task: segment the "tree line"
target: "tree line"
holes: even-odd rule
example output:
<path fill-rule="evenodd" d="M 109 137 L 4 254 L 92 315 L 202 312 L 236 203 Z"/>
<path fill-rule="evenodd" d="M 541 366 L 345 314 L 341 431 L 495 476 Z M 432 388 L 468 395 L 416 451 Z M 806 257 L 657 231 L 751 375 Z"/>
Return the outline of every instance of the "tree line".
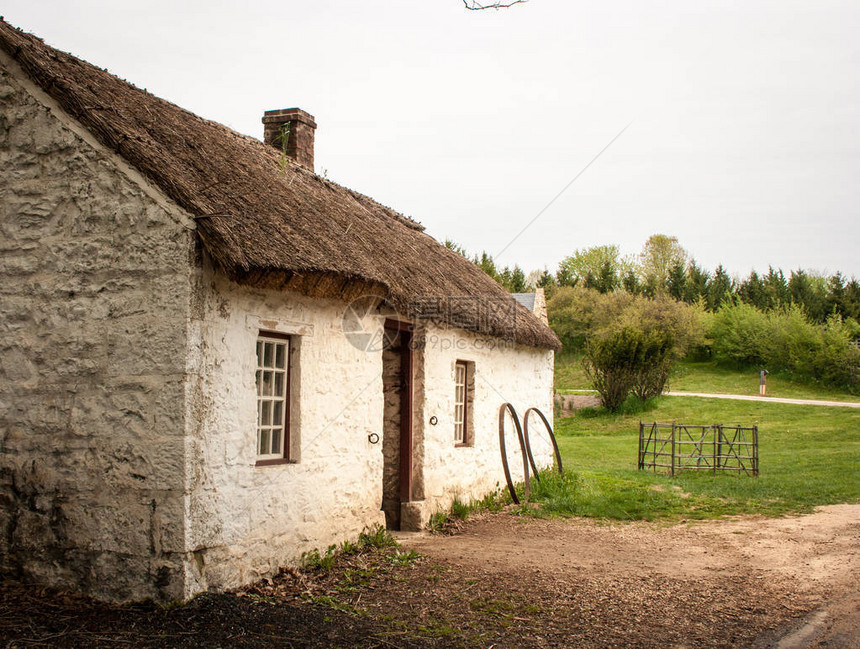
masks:
<path fill-rule="evenodd" d="M 854 277 L 848 278 L 838 271 L 830 275 L 800 269 L 792 270 L 786 275 L 783 270 L 769 267 L 767 273 L 760 274 L 754 270 L 745 278 L 732 277 L 721 263 L 713 272 L 702 267 L 679 243 L 676 237 L 656 234 L 649 237 L 639 255 L 622 256 L 617 245 L 604 245 L 578 249 L 561 261 L 554 274 L 545 269 L 526 274 L 518 265 L 500 267 L 487 252 L 470 256 L 457 244 L 446 240 L 446 245 L 469 259 L 511 292 L 525 292 L 541 286 L 550 295 L 559 287 L 585 287 L 603 294 L 619 291 L 650 297 L 665 295 L 686 303 L 699 305 L 707 311 L 716 312 L 726 303 L 744 303 L 765 312 L 794 305 L 800 307 L 812 322 L 822 324 L 833 315 L 860 321 L 860 282 Z"/>
<path fill-rule="evenodd" d="M 527 274 L 517 266 L 500 268 L 486 252 L 471 256 L 450 240 L 445 245 L 472 261 L 511 292 L 524 292 L 541 286 L 546 290 L 549 322 L 567 350 L 581 355 L 583 366 L 608 409 L 617 410 L 632 395 L 642 401 L 662 393 L 675 362 L 687 354 L 703 356 L 741 368 L 753 366 L 772 369 L 792 378 L 835 386 L 854 392 L 860 391 L 860 284 L 838 272 L 829 276 L 801 270 L 791 271 L 789 276 L 771 267 L 763 276 L 753 271 L 744 280 L 730 277 L 722 264 L 712 273 L 700 267 L 672 236 L 651 235 L 638 256 L 622 257 L 616 245 L 581 248 L 563 260 L 554 274 L 546 270 Z"/>

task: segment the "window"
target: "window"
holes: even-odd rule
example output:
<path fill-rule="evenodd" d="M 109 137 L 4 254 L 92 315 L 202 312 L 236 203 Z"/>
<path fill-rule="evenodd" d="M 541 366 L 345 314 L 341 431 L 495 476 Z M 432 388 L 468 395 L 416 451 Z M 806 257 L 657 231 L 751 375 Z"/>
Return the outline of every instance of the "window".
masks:
<path fill-rule="evenodd" d="M 289 455 L 289 372 L 290 338 L 282 334 L 260 332 L 256 346 L 257 365 L 256 372 L 257 404 L 257 419 L 256 452 L 258 464 L 281 462 L 286 461 Z"/>
<path fill-rule="evenodd" d="M 474 392 L 474 362 L 458 361 L 455 364 L 455 388 L 454 411 L 454 441 L 456 445 L 463 446 L 472 444 L 472 404 Z"/>

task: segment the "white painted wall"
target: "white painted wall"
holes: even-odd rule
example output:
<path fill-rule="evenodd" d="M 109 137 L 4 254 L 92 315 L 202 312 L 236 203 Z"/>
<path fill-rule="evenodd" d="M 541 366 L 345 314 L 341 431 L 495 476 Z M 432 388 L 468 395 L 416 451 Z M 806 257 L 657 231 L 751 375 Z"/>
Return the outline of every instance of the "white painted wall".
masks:
<path fill-rule="evenodd" d="M 385 522 L 380 510 L 382 489 L 382 445 L 369 442 L 369 433 L 381 434 L 383 405 L 380 352 L 366 353 L 352 346 L 342 332 L 341 320 L 346 303 L 239 286 L 208 269 L 202 278 L 203 318 L 193 323 L 197 363 L 189 389 L 189 408 L 199 415 L 188 419 L 187 457 L 188 503 L 188 547 L 195 555 L 189 582 L 190 591 L 233 587 L 277 571 L 280 566 L 296 563 L 303 552 L 355 537 L 365 528 Z M 255 344 L 260 329 L 293 334 L 291 430 L 301 458 L 294 464 L 255 467 L 256 415 Z"/>
<path fill-rule="evenodd" d="M 423 367 L 423 393 L 415 424 L 423 443 L 423 494 L 426 515 L 446 507 L 457 496 L 463 501 L 480 498 L 496 488 L 507 489 L 500 458 L 498 424 L 500 406 L 506 402 L 513 404 L 521 419 L 529 407 L 539 407 L 552 423 L 553 352 L 529 347 L 460 330 L 429 327 L 426 331 L 426 345 L 418 365 Z M 474 361 L 475 365 L 474 426 L 474 444 L 470 447 L 456 447 L 454 443 L 454 374 L 456 360 Z M 532 414 L 530 431 L 535 459 L 540 468 L 552 465 L 552 449 L 544 427 L 536 416 Z M 506 428 L 506 446 L 512 475 L 517 482 L 523 480 L 522 457 L 513 423 L 508 421 Z M 429 423 L 433 415 L 439 420 L 435 427 Z"/>
<path fill-rule="evenodd" d="M 382 494 L 382 444 L 369 442 L 371 432 L 383 437 L 382 351 L 364 352 L 354 347 L 343 333 L 341 324 L 346 303 L 239 286 L 207 267 L 201 278 L 202 317 L 192 323 L 191 348 L 199 350 L 190 372 L 187 456 L 188 503 L 187 512 L 188 547 L 197 560 L 190 562 L 189 591 L 234 587 L 275 572 L 280 566 L 298 563 L 303 552 L 356 537 L 362 530 L 385 521 L 380 509 Z M 457 330 L 430 329 L 425 348 L 415 353 L 415 491 L 417 514 L 425 525 L 434 510 L 447 507 L 455 496 L 468 501 L 505 485 L 498 447 L 498 408 L 509 400 L 522 414 L 528 406 L 538 406 L 552 419 L 552 352 L 505 343 L 505 349 L 492 348 L 500 342 Z M 255 466 L 256 413 L 255 344 L 260 329 L 293 334 L 291 430 L 301 459 L 289 465 Z M 475 361 L 474 446 L 462 448 L 453 447 L 454 362 L 458 359 Z M 521 458 L 513 427 L 508 429 L 508 447 L 515 479 L 522 479 Z M 543 467 L 553 462 L 549 445 L 536 440 L 536 459 Z M 439 421 L 435 427 L 428 423 L 434 414 Z"/>

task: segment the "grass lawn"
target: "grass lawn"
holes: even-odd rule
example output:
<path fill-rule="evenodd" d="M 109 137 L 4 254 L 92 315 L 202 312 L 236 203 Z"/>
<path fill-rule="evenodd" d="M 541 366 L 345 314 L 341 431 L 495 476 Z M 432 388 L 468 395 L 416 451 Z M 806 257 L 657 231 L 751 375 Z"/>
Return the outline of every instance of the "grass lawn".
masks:
<path fill-rule="evenodd" d="M 582 357 L 581 354 L 563 352 L 555 355 L 555 392 L 563 392 L 584 389 L 590 389 L 592 386 L 582 367 L 581 361 Z"/>
<path fill-rule="evenodd" d="M 684 360 L 678 363 L 667 387 L 672 391 L 680 391 L 755 395 L 759 395 L 759 372 L 754 368 L 741 371 L 717 365 L 715 361 L 697 362 Z M 860 401 L 860 395 L 853 394 L 830 387 L 807 383 L 796 382 L 777 374 L 772 374 L 767 377 L 767 395 L 775 397 L 815 399 L 841 401 Z"/>
<path fill-rule="evenodd" d="M 759 375 L 757 369 L 738 370 L 731 368 L 719 366 L 713 361 L 700 362 L 685 360 L 678 362 L 666 388 L 672 391 L 703 392 L 724 394 L 759 395 Z M 776 374 L 770 374 L 768 378 L 768 396 L 778 397 L 860 402 L 860 396 L 836 389 L 814 384 L 797 382 Z M 557 392 L 571 392 L 592 388 L 582 367 L 580 354 L 562 353 L 556 356 L 555 367 L 555 384 Z"/>
<path fill-rule="evenodd" d="M 565 464 L 572 472 L 562 480 L 556 478 L 535 489 L 543 513 L 619 519 L 693 519 L 752 513 L 776 515 L 811 511 L 817 505 L 860 501 L 860 410 L 684 397 L 661 397 L 644 413 L 612 416 L 601 409 L 587 409 L 574 416 L 555 420 L 555 430 Z M 674 478 L 637 470 L 638 428 L 640 418 L 645 421 L 676 422 L 690 424 L 738 424 L 759 426 L 760 474 L 758 478 L 743 475 L 685 472 Z"/>

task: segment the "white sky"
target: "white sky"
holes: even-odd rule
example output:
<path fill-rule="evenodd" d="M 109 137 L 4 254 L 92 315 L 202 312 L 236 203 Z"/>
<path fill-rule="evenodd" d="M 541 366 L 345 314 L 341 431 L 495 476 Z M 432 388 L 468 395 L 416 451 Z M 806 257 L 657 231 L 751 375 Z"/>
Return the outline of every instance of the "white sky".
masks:
<path fill-rule="evenodd" d="M 741 276 L 769 265 L 860 275 L 860 3 L 855 1 L 729 0 L 535 0 L 501 11 L 468 12 L 459 0 L 201 1 L 5 0 L 0 10 L 9 22 L 188 109 L 259 138 L 263 110 L 299 106 L 316 116 L 316 170 L 420 221 L 440 240 L 450 236 L 471 251 L 499 252 L 629 122 L 631 127 L 498 259 L 501 263 L 554 270 L 559 260 L 579 247 L 616 242 L 624 253 L 637 253 L 650 233 L 672 234 L 709 270 L 721 263 Z"/>

